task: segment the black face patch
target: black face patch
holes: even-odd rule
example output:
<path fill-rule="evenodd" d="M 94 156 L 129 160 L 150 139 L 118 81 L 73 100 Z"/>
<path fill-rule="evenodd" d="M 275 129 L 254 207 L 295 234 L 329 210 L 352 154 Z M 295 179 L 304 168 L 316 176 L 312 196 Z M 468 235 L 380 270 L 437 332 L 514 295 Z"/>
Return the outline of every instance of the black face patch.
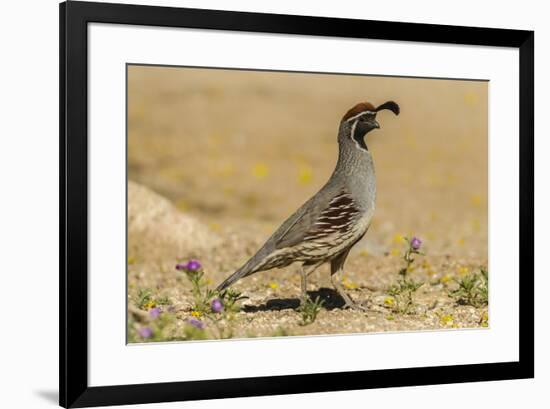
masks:
<path fill-rule="evenodd" d="M 372 121 L 376 116 L 373 114 L 365 114 L 358 119 L 355 124 L 355 127 L 352 126 L 352 133 L 351 138 L 357 143 L 361 149 L 368 151 L 368 148 L 365 142 L 364 138 L 366 134 L 370 131 L 375 128 L 373 125 Z"/>
<path fill-rule="evenodd" d="M 361 148 L 368 151 L 368 148 L 365 142 L 364 137 L 366 135 L 367 131 L 365 130 L 366 126 L 367 125 L 363 122 L 358 121 L 357 125 L 355 127 L 352 137 L 354 140 L 359 146 Z"/>

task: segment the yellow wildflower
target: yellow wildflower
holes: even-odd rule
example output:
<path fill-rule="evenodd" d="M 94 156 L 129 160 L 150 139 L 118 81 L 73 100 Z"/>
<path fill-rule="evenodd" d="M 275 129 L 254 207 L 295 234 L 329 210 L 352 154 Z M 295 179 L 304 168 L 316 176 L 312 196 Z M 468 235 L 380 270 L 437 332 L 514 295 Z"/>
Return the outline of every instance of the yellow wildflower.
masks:
<path fill-rule="evenodd" d="M 440 322 L 442 325 L 451 326 L 454 324 L 454 319 L 452 315 L 442 315 L 440 318 Z"/>
<path fill-rule="evenodd" d="M 256 163 L 252 169 L 252 173 L 256 178 L 261 179 L 262 179 L 268 176 L 269 170 L 268 166 L 266 164 L 262 163 Z"/>
<path fill-rule="evenodd" d="M 396 234 L 393 238 L 393 242 L 397 244 L 400 244 L 404 242 L 405 241 L 405 237 L 401 234 Z"/>
<path fill-rule="evenodd" d="M 275 282 L 270 282 L 269 285 L 270 288 L 273 289 L 277 289 L 279 287 L 277 283 Z"/>
<path fill-rule="evenodd" d="M 393 297 L 386 297 L 384 300 L 384 304 L 389 307 L 392 307 L 394 305 L 395 301 Z"/>
<path fill-rule="evenodd" d="M 191 315 L 194 317 L 201 317 L 202 315 L 203 314 L 199 311 L 192 311 Z"/>
<path fill-rule="evenodd" d="M 144 309 L 148 310 L 156 307 L 156 302 L 153 300 L 151 300 L 144 304 Z"/>
<path fill-rule="evenodd" d="M 427 275 L 432 278 L 437 274 L 433 269 L 428 269 L 426 272 Z"/>
<path fill-rule="evenodd" d="M 425 259 L 424 259 L 421 265 L 421 267 L 428 276 L 432 277 L 436 274 L 433 268 L 429 262 Z"/>
<path fill-rule="evenodd" d="M 481 320 L 480 324 L 482 327 L 487 328 L 489 326 L 488 319 L 489 319 L 488 314 L 487 312 L 484 312 L 482 316 L 480 322 Z"/>
<path fill-rule="evenodd" d="M 358 287 L 358 285 L 352 281 L 347 279 L 345 279 L 343 280 L 343 284 L 347 289 L 351 289 L 351 290 L 359 288 Z"/>
<path fill-rule="evenodd" d="M 471 197 L 471 201 L 472 205 L 477 207 L 481 206 L 482 202 L 482 197 L 479 195 L 472 195 Z"/>
<path fill-rule="evenodd" d="M 207 225 L 214 231 L 219 231 L 221 229 L 221 225 L 219 223 L 213 222 L 211 222 Z"/>
<path fill-rule="evenodd" d="M 458 267 L 457 271 L 459 275 L 463 276 L 469 273 L 469 268 L 465 266 L 462 266 Z"/>
<path fill-rule="evenodd" d="M 305 165 L 301 165 L 298 170 L 298 175 L 297 177 L 298 183 L 303 184 L 307 184 L 311 183 L 312 179 L 312 170 L 309 166 Z"/>
<path fill-rule="evenodd" d="M 450 281 L 451 281 L 452 277 L 448 274 L 447 274 L 442 277 L 441 276 L 440 282 L 442 283 L 446 283 Z"/>

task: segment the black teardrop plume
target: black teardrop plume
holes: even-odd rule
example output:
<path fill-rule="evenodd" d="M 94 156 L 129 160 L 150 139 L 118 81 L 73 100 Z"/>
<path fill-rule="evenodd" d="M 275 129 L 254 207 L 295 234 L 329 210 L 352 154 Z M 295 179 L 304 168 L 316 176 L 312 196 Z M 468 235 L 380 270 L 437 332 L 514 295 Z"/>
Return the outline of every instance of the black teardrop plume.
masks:
<path fill-rule="evenodd" d="M 376 110 L 377 112 L 381 110 L 387 109 L 391 111 L 396 115 L 399 115 L 400 111 L 399 105 L 393 101 L 388 101 L 383 104 L 377 107 Z"/>

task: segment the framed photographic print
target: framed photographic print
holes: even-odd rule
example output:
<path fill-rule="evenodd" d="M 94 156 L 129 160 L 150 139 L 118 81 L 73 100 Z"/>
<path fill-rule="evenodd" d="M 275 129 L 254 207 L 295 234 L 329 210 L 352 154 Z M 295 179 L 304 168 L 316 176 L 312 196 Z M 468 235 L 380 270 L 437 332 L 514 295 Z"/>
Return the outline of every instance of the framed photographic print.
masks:
<path fill-rule="evenodd" d="M 534 32 L 526 31 L 69 1 L 60 5 L 60 232 L 60 405 L 78 407 L 524 378 L 534 377 L 533 264 Z"/>

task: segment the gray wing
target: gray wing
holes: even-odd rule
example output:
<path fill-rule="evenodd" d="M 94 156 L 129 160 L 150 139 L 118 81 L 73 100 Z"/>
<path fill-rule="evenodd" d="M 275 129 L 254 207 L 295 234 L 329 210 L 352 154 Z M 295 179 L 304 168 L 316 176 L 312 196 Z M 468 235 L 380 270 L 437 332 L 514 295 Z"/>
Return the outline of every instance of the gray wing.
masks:
<path fill-rule="evenodd" d="M 240 279 L 266 268 L 265 261 L 274 250 L 292 247 L 304 241 L 320 239 L 340 231 L 345 231 L 352 225 L 359 211 L 348 192 L 341 188 L 326 186 L 303 205 L 278 228 L 257 253 L 238 270 L 219 285 L 217 289 L 221 291 Z M 272 268 L 281 264 L 275 264 L 267 269 Z"/>
<path fill-rule="evenodd" d="M 359 211 L 349 193 L 344 188 L 331 191 L 322 190 L 307 202 L 281 226 L 273 236 L 275 247 L 277 249 L 291 247 L 304 241 L 319 239 L 340 231 L 345 231 L 353 222 Z"/>

